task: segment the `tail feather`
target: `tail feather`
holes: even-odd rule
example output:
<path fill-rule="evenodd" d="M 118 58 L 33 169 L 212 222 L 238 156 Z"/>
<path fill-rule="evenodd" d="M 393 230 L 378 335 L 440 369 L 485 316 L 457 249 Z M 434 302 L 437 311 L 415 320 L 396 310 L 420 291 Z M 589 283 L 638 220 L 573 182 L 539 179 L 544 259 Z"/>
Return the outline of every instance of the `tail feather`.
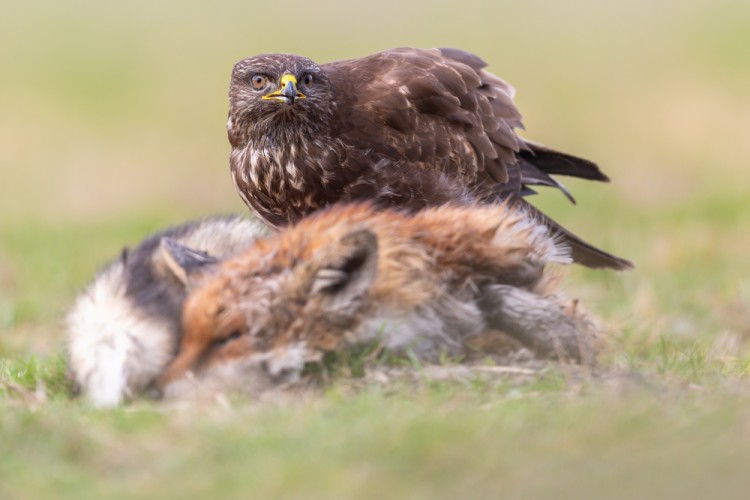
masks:
<path fill-rule="evenodd" d="M 571 202 L 575 204 L 575 200 L 568 190 L 551 175 L 556 174 L 596 181 L 606 182 L 610 180 L 599 168 L 596 164 L 590 161 L 550 149 L 546 146 L 523 139 L 520 143 L 520 150 L 516 153 L 518 161 L 515 169 L 509 170 L 510 177 L 505 184 L 506 190 L 500 193 L 501 198 L 519 204 L 532 217 L 547 227 L 550 235 L 562 244 L 567 246 L 573 261 L 591 268 L 607 268 L 617 270 L 629 270 L 634 268 L 634 264 L 629 260 L 613 255 L 594 246 L 580 238 L 525 201 L 524 197 L 537 193 L 529 186 L 545 186 L 554 187 L 561 190 Z"/>
<path fill-rule="evenodd" d="M 574 198 L 564 185 L 552 177 L 547 173 L 539 169 L 530 162 L 523 158 L 519 158 L 520 178 L 522 186 L 521 196 L 531 195 L 537 193 L 532 189 L 528 188 L 529 185 L 536 185 L 554 187 L 560 190 L 568 198 L 571 203 L 577 204 Z"/>
<path fill-rule="evenodd" d="M 551 235 L 569 247 L 571 256 L 574 262 L 584 265 L 590 268 L 606 268 L 621 271 L 631 270 L 635 268 L 634 264 L 628 260 L 611 254 L 596 247 L 585 241 L 568 230 L 529 203 L 522 201 L 525 206 L 528 213 L 538 221 L 546 226 Z"/>
<path fill-rule="evenodd" d="M 524 147 L 517 153 L 519 158 L 524 160 L 543 172 L 550 174 L 556 174 L 579 178 L 604 182 L 609 182 L 610 180 L 599 168 L 596 164 L 588 160 L 554 150 L 540 144 L 529 141 L 524 139 Z"/>

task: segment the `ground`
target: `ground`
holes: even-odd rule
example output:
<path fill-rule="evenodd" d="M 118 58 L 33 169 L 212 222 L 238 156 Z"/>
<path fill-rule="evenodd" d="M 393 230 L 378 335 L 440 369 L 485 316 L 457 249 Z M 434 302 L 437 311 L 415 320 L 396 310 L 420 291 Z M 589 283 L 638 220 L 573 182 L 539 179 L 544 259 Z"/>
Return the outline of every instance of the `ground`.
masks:
<path fill-rule="evenodd" d="M 450 2 L 384 2 L 356 8 L 346 2 L 291 4 L 282 16 L 277 5 L 183 2 L 179 6 L 136 1 L 112 11 L 105 4 L 81 1 L 7 6 L 0 27 L 0 169 L 0 498 L 134 496 L 377 497 L 384 493 L 417 498 L 468 496 L 634 498 L 745 498 L 750 450 L 750 263 L 747 250 L 750 221 L 750 65 L 750 6 L 739 0 L 609 4 L 588 1 L 515 3 L 465 1 L 458 12 Z M 551 366 L 526 381 L 511 377 L 492 380 L 381 382 L 337 377 L 323 394 L 259 402 L 226 398 L 191 407 L 154 405 L 144 400 L 120 410 L 93 411 L 68 396 L 61 319 L 76 293 L 105 261 L 153 230 L 200 215 L 245 210 L 230 183 L 224 127 L 229 72 L 235 60 L 263 51 L 294 51 L 322 61 L 356 56 L 399 45 L 458 46 L 478 53 L 516 87 L 529 138 L 596 160 L 613 179 L 612 185 L 566 182 L 579 201 L 574 207 L 556 193 L 545 192 L 533 201 L 579 234 L 636 262 L 637 270 L 623 274 L 563 268 L 563 287 L 600 319 L 611 344 L 602 361 L 611 377 L 572 377 L 565 367 Z"/>

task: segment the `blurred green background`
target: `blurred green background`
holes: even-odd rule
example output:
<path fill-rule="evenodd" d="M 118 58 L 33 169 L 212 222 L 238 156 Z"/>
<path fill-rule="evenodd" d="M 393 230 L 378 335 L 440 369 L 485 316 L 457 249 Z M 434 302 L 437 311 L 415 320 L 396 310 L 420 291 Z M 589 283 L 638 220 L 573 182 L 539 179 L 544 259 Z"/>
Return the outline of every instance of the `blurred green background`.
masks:
<path fill-rule="evenodd" d="M 747 394 L 750 363 L 750 3 L 746 0 L 635 1 L 616 3 L 590 0 L 351 2 L 66 1 L 4 2 L 0 25 L 0 430 L 0 497 L 15 498 L 56 495 L 117 497 L 143 491 L 163 497 L 221 493 L 239 496 L 275 497 L 290 491 L 309 497 L 309 482 L 344 496 L 375 496 L 383 488 L 417 498 L 455 496 L 471 491 L 497 496 L 623 498 L 746 497 L 750 433 Z M 153 230 L 197 216 L 245 210 L 230 181 L 225 127 L 229 73 L 237 59 L 263 52 L 295 52 L 323 62 L 405 45 L 460 47 L 482 56 L 491 70 L 514 84 L 529 138 L 597 161 L 615 182 L 605 185 L 567 181 L 579 204 L 571 207 L 560 194 L 547 191 L 533 200 L 556 219 L 594 243 L 636 261 L 637 270 L 622 274 L 566 268 L 563 288 L 598 316 L 613 345 L 606 366 L 645 373 L 651 387 L 669 387 L 677 391 L 650 390 L 637 394 L 605 385 L 583 397 L 568 378 L 524 388 L 436 387 L 421 392 L 408 388 L 352 394 L 334 389 L 321 401 L 285 409 L 155 414 L 149 406 L 107 414 L 88 413 L 66 397 L 41 407 L 45 390 L 64 379 L 62 317 L 75 296 L 101 265 Z"/>
<path fill-rule="evenodd" d="M 229 180 L 225 128 L 228 78 L 234 61 L 268 51 L 296 52 L 320 62 L 363 55 L 395 46 L 456 46 L 481 55 L 495 72 L 515 85 L 529 138 L 596 160 L 615 182 L 609 186 L 568 181 L 580 204 L 572 208 L 556 193 L 545 193 L 534 201 L 588 240 L 636 260 L 637 271 L 622 275 L 573 269 L 568 287 L 619 333 L 639 332 L 646 343 L 666 334 L 699 338 L 730 332 L 748 338 L 748 226 L 750 207 L 750 4 L 741 0 L 604 3 L 591 0 L 510 2 L 262 2 L 78 1 L 5 4 L 0 22 L 0 259 L 0 344 L 25 351 L 59 349 L 59 318 L 74 294 L 99 266 L 125 245 L 164 225 L 211 213 L 245 210 Z"/>
<path fill-rule="evenodd" d="M 556 193 L 545 193 L 534 201 L 591 241 L 636 260 L 639 269 L 625 276 L 574 270 L 569 293 L 580 296 L 617 331 L 648 330 L 649 338 L 671 333 L 699 337 L 727 331 L 748 335 L 748 223 L 750 216 L 750 3 L 739 0 L 605 3 L 591 0 L 510 2 L 463 1 L 302 2 L 92 1 L 7 3 L 0 18 L 0 307 L 1 343 L 25 350 L 59 349 L 57 321 L 77 289 L 121 247 L 166 224 L 211 213 L 245 210 L 229 181 L 225 129 L 228 79 L 233 63 L 246 56 L 272 51 L 301 53 L 319 62 L 354 57 L 397 46 L 456 46 L 481 55 L 493 71 L 515 85 L 529 138 L 596 160 L 615 182 L 609 186 L 568 181 L 580 204 L 572 208 Z"/>

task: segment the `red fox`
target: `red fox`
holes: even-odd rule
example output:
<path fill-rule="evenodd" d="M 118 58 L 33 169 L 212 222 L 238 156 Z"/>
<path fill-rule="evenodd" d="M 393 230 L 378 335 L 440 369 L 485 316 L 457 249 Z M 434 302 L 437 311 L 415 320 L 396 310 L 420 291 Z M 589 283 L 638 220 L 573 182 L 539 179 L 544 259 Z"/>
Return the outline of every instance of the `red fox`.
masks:
<path fill-rule="evenodd" d="M 94 406 L 114 406 L 147 387 L 164 369 L 175 354 L 181 334 L 180 317 L 186 292 L 182 267 L 173 266 L 163 244 L 164 238 L 190 247 L 192 262 L 205 264 L 227 256 L 249 245 L 256 237 L 266 234 L 265 228 L 254 220 L 231 216 L 191 222 L 154 234 L 104 268 L 77 298 L 67 317 L 68 353 L 70 368 L 75 384 Z"/>
<path fill-rule="evenodd" d="M 470 340 L 500 329 L 543 356 L 589 362 L 594 358 L 589 330 L 552 292 L 551 281 L 545 272 L 546 263 L 570 263 L 568 250 L 549 236 L 545 228 L 522 211 L 507 205 L 474 207 L 442 206 L 411 214 L 393 209 L 378 211 L 369 203 L 333 206 L 308 216 L 294 226 L 267 238 L 257 240 L 245 250 L 217 264 L 205 266 L 195 262 L 193 253 L 175 241 L 164 242 L 175 263 L 184 268 L 191 292 L 185 301 L 182 317 L 183 334 L 177 356 L 158 379 L 157 386 L 163 389 L 190 371 L 197 376 L 234 362 L 259 366 L 273 377 L 295 378 L 307 362 L 319 360 L 323 353 L 359 343 L 377 341 L 390 350 L 407 351 L 425 360 L 463 352 Z"/>

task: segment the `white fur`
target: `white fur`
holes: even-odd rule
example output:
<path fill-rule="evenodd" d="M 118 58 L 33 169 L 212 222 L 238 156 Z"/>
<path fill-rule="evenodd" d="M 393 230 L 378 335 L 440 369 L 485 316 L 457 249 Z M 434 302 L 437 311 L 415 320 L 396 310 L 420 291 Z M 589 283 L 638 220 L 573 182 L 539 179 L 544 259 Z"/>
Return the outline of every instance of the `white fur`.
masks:
<path fill-rule="evenodd" d="M 548 228 L 543 224 L 539 222 L 531 215 L 526 214 L 523 209 L 517 208 L 517 215 L 509 214 L 508 217 L 519 217 L 510 225 L 503 225 L 496 233 L 492 241 L 493 245 L 510 247 L 526 243 L 533 248 L 533 254 L 543 262 L 568 264 L 572 262 L 569 247 L 561 241 L 557 241 L 549 232 Z"/>
<path fill-rule="evenodd" d="M 265 361 L 269 373 L 274 377 L 289 373 L 294 381 L 299 375 L 304 367 L 305 363 L 315 359 L 319 359 L 319 356 L 314 356 L 307 347 L 305 342 L 299 342 L 259 355 L 253 356 L 254 359 Z"/>
<path fill-rule="evenodd" d="M 84 395 L 95 407 L 106 407 L 118 405 L 125 398 L 144 388 L 165 367 L 171 356 L 175 341 L 169 329 L 163 324 L 140 314 L 126 297 L 122 263 L 116 262 L 97 277 L 84 293 L 80 295 L 67 318 L 70 363 L 75 379 L 80 386 Z"/>

